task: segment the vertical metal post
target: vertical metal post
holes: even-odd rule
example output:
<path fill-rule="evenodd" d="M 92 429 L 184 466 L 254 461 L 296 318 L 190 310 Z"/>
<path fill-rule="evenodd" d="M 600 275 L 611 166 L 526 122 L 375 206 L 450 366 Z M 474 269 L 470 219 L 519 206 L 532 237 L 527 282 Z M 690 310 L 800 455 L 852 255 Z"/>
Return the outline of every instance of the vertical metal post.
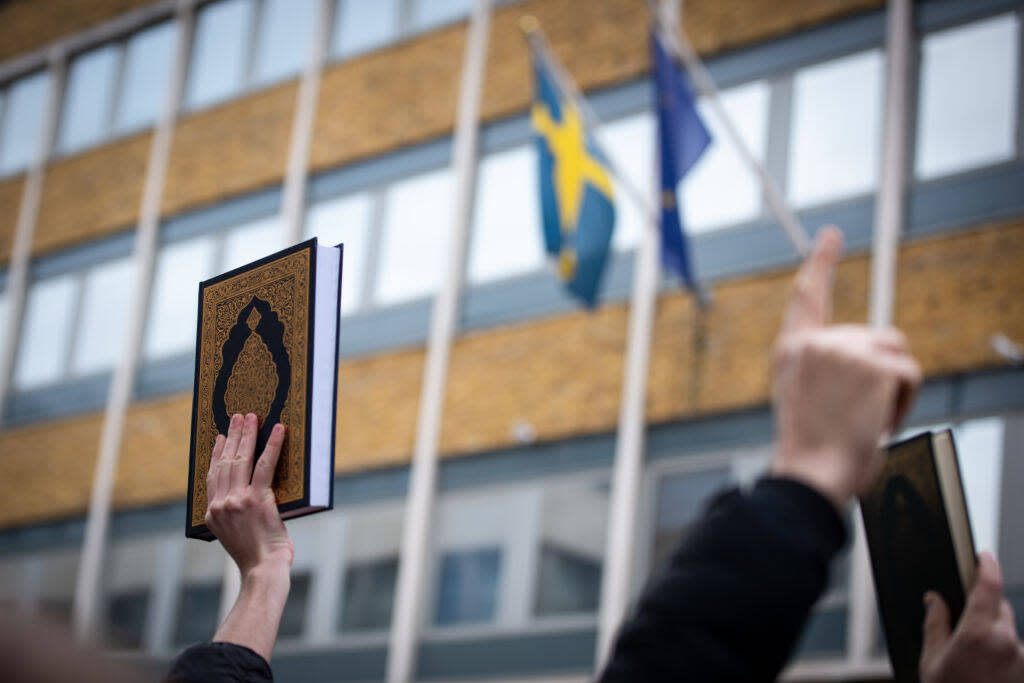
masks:
<path fill-rule="evenodd" d="M 292 126 L 289 154 L 283 188 L 282 217 L 285 227 L 285 244 L 292 244 L 301 240 L 303 234 L 305 199 L 310 151 L 323 66 L 332 24 L 334 1 L 330 0 L 319 0 L 319 5 L 312 48 L 300 80 Z"/>
<path fill-rule="evenodd" d="M 8 312 L 6 328 L 0 341 L 0 418 L 12 385 L 14 366 L 25 310 L 32 245 L 39 214 L 46 166 L 54 146 L 67 73 L 67 57 L 63 52 L 55 51 L 49 57 L 50 80 L 43 126 L 40 137 L 37 155 L 28 168 L 17 219 L 8 278 Z"/>
<path fill-rule="evenodd" d="M 402 536 L 402 544 L 387 662 L 387 680 L 391 683 L 405 683 L 414 677 L 417 643 L 425 596 L 430 530 L 436 494 L 437 465 L 443 406 L 451 348 L 456 328 L 458 305 L 464 278 L 466 256 L 474 202 L 479 109 L 484 77 L 490 17 L 490 0 L 476 0 L 467 35 L 453 150 L 453 161 L 456 177 L 453 229 L 450 240 L 446 276 L 434 301 L 420 401 L 415 445 Z"/>
<path fill-rule="evenodd" d="M 178 31 L 173 77 L 152 140 L 141 202 L 139 224 L 135 238 L 135 286 L 122 359 L 114 372 L 104 418 L 73 605 L 73 627 L 78 638 L 85 639 L 94 631 L 99 619 L 103 593 L 102 566 L 106 551 L 112 492 L 122 440 L 125 417 L 140 356 L 149 303 L 157 244 L 161 200 L 177 113 L 184 86 L 195 16 L 194 0 L 178 0 L 176 12 Z"/>
<path fill-rule="evenodd" d="M 887 15 L 887 80 L 880 184 L 876 202 L 875 223 L 871 267 L 871 286 L 869 308 L 869 323 L 876 328 L 892 325 L 897 251 L 904 215 L 904 184 L 906 176 L 908 79 L 912 38 L 912 10 L 910 0 L 889 0 Z M 866 664 L 870 659 L 876 636 L 876 627 L 874 591 L 863 525 L 860 516 L 856 515 L 854 542 L 851 558 L 851 576 L 847 651 L 849 659 L 854 666 Z"/>

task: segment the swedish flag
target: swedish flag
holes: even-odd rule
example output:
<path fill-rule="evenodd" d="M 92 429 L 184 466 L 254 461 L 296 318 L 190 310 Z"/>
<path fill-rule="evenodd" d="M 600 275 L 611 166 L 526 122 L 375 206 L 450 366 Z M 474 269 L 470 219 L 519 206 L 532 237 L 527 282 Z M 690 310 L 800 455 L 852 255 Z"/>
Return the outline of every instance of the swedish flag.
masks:
<path fill-rule="evenodd" d="M 571 293 L 592 307 L 595 303 L 609 249 L 615 217 L 612 186 L 606 160 L 596 147 L 573 100 L 561 91 L 544 57 L 534 52 L 535 92 L 532 117 L 538 154 L 542 219 L 546 251 L 557 260 L 559 274 Z"/>

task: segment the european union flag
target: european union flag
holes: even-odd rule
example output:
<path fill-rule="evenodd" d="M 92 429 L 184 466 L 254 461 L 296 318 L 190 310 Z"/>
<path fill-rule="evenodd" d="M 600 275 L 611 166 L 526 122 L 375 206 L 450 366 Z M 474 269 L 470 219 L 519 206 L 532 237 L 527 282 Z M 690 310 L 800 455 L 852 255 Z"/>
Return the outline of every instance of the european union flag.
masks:
<path fill-rule="evenodd" d="M 600 282 L 609 250 L 614 221 L 613 191 L 606 160 L 598 150 L 573 100 L 561 91 L 543 56 L 534 53 L 535 98 L 532 110 L 532 123 L 535 130 L 539 162 L 541 209 L 546 251 L 557 260 L 559 274 L 571 293 L 591 307 L 595 305 Z"/>
<path fill-rule="evenodd" d="M 679 65 L 667 52 L 656 29 L 652 29 L 651 44 L 659 143 L 660 199 L 660 223 L 663 266 L 678 275 L 689 288 L 698 290 L 676 200 L 678 184 L 707 148 L 712 139 L 696 111 L 693 96 L 686 77 Z"/>

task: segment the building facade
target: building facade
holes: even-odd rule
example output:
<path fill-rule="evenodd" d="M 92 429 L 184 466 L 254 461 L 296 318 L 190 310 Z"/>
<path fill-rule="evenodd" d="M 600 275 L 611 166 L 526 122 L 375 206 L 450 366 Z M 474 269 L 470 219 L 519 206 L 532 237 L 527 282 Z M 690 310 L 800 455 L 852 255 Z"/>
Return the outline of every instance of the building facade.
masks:
<path fill-rule="evenodd" d="M 140 357 L 120 451 L 104 592 L 105 638 L 116 654 L 158 666 L 182 646 L 211 636 L 221 609 L 226 559 L 218 546 L 183 539 L 197 281 L 285 246 L 290 151 L 302 124 L 302 73 L 318 28 L 327 38 L 303 176 L 302 234 L 345 244 L 335 511 L 289 523 L 297 556 L 274 667 L 281 680 L 380 680 L 384 673 L 405 502 L 433 295 L 439 289 L 454 212 L 453 129 L 470 0 L 333 0 L 325 27 L 317 0 L 215 0 L 211 2 L 49 0 L 0 4 L 0 330 L 18 331 L 0 431 L 0 602 L 66 618 L 70 609 L 105 408 L 124 347 L 136 275 L 133 258 L 158 126 L 177 72 L 184 80 L 170 120 L 171 145 L 159 191 L 157 246 Z M 530 122 L 531 72 L 517 20 L 532 13 L 602 121 L 601 138 L 635 183 L 654 192 L 654 135 L 644 3 L 639 0 L 509 0 L 493 3 L 471 240 L 443 415 L 438 509 L 416 677 L 425 680 L 584 680 L 592 671 L 633 266 L 643 218 L 622 191 L 602 306 L 580 311 L 565 294 L 543 256 Z M 1024 482 L 1024 51 L 1021 0 L 932 0 L 915 3 L 905 216 L 899 251 L 895 316 L 927 376 L 910 428 L 951 425 L 957 430 L 976 540 L 1002 559 L 1010 598 L 1024 615 L 1024 506 L 1016 492 Z M 679 193 L 699 275 L 713 288 L 714 304 L 706 312 L 668 282 L 658 299 L 647 393 L 644 511 L 635 531 L 637 590 L 718 488 L 754 479 L 770 459 L 769 357 L 797 257 L 771 218 L 757 184 L 710 113 L 702 108 L 715 141 Z M 725 108 L 807 226 L 838 223 L 849 244 L 835 284 L 837 320 L 866 320 L 872 226 L 881 159 L 885 74 L 885 11 L 879 0 L 689 0 L 682 23 L 722 89 Z M 786 676 L 794 681 L 885 678 L 885 659 L 875 624 L 855 624 L 850 587 L 858 572 L 843 556 Z M 11 318 L 18 227 L 32 232 L 23 316 Z M 177 43 L 188 45 L 176 70 Z"/>

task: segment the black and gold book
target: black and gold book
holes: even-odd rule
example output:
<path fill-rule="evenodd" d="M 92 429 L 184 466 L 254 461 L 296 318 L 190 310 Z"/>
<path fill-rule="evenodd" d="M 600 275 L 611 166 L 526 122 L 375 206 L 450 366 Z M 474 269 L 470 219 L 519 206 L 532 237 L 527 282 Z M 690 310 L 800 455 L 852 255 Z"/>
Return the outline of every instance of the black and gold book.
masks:
<path fill-rule="evenodd" d="M 897 681 L 917 681 L 924 614 L 923 595 L 930 590 L 938 592 L 949 606 L 953 625 L 958 620 L 963 610 L 967 593 L 974 580 L 976 556 L 957 456 L 951 431 L 945 430 L 937 433 L 928 432 L 889 446 L 882 472 L 872 490 L 860 500 L 882 621 L 889 653 Z"/>
<path fill-rule="evenodd" d="M 207 505 L 206 479 L 216 434 L 226 434 L 232 414 L 255 413 L 260 421 L 255 456 L 261 454 L 274 424 L 283 423 L 288 427 L 273 485 L 282 518 L 296 517 L 332 508 L 341 284 L 342 246 L 320 246 L 314 238 L 203 282 L 199 286 L 199 308 L 189 467 L 186 536 L 210 540 L 214 537 L 204 523 Z"/>

